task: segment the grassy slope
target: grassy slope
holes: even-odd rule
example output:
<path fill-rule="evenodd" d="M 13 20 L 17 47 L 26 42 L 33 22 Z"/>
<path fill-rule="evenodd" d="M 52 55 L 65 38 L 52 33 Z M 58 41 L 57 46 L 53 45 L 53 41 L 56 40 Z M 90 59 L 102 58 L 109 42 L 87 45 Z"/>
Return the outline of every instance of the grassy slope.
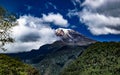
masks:
<path fill-rule="evenodd" d="M 62 75 L 120 75 L 120 43 L 108 42 L 110 43 L 96 43 L 92 45 L 84 52 L 83 53 L 80 57 L 66 68 L 64 70 L 61 74 Z"/>
<path fill-rule="evenodd" d="M 0 75 L 39 75 L 38 71 L 34 68 L 33 68 L 30 66 L 21 62 L 14 59 L 5 55 L 1 54 L 0 55 Z"/>

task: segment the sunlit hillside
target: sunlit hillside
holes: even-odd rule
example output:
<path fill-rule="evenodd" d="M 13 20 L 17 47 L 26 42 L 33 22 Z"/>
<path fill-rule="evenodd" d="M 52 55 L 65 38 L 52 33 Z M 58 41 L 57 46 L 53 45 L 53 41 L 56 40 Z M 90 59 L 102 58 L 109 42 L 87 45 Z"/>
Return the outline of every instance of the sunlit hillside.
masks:
<path fill-rule="evenodd" d="M 0 54 L 0 75 L 39 75 L 39 73 L 36 69 L 31 66 L 28 65 L 16 60 L 17 59 L 14 59 L 5 55 Z"/>

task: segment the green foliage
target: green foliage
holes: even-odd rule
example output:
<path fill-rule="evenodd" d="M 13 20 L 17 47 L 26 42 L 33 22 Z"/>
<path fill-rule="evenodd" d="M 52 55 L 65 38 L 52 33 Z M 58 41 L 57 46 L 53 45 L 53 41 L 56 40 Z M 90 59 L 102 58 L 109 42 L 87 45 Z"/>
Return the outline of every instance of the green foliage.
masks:
<path fill-rule="evenodd" d="M 11 31 L 12 27 L 16 26 L 18 24 L 16 23 L 15 22 L 16 19 L 15 16 L 9 13 L 2 7 L 0 7 L 0 47 L 3 51 L 4 50 L 6 49 L 2 47 L 7 43 L 13 43 L 14 41 L 15 40 L 11 37 L 10 33 L 13 31 Z"/>
<path fill-rule="evenodd" d="M 39 72 L 34 68 L 28 65 L 14 59 L 5 55 L 1 54 L 0 55 L 0 75 L 39 75 Z"/>
<path fill-rule="evenodd" d="M 75 61 L 66 68 L 64 70 L 61 74 L 62 75 L 119 75 L 120 73 L 120 43 L 111 42 L 107 43 L 107 42 L 102 43 L 98 42 L 99 43 L 96 43 L 92 45 L 86 50 L 83 53 L 80 57 L 78 57 L 76 61 Z"/>

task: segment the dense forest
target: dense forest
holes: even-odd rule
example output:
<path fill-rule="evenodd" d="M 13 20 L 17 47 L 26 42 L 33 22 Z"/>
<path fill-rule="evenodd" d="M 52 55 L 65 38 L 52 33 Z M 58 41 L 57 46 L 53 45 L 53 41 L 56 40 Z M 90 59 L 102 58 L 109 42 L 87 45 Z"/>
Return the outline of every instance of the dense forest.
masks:
<path fill-rule="evenodd" d="M 33 67 L 23 63 L 17 60 L 2 54 L 0 54 L 0 75 L 39 75 L 39 72 L 34 68 Z"/>
<path fill-rule="evenodd" d="M 104 42 L 102 43 L 98 42 L 92 45 L 84 51 L 82 55 L 80 56 L 66 68 L 61 72 L 61 75 L 120 75 L 120 43 L 114 42 Z"/>

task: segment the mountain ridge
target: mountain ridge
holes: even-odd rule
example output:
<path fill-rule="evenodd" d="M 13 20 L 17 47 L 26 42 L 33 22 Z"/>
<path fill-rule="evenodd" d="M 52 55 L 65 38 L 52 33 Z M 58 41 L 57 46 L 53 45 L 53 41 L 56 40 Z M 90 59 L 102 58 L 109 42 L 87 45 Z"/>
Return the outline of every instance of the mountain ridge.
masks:
<path fill-rule="evenodd" d="M 46 44 L 42 46 L 38 49 L 33 49 L 29 52 L 14 53 L 6 54 L 10 56 L 19 58 L 24 62 L 28 64 L 30 64 L 36 68 L 40 71 L 41 75 L 45 75 L 46 72 L 48 72 L 47 68 L 48 70 L 49 68 L 49 75 L 58 75 L 62 69 L 72 62 L 74 60 L 83 53 L 84 50 L 91 44 L 95 42 L 97 42 L 93 40 L 88 38 L 87 38 L 81 34 L 73 30 L 69 29 L 62 29 L 60 28 L 56 30 L 56 35 L 62 39 L 54 42 L 55 43 L 50 44 Z"/>
<path fill-rule="evenodd" d="M 96 40 L 93 40 L 89 38 L 78 32 L 71 29 L 59 28 L 55 30 L 56 36 L 60 37 L 61 41 L 66 44 L 69 45 L 78 45 L 82 46 L 85 45 L 89 45 L 89 44 L 97 42 Z"/>

